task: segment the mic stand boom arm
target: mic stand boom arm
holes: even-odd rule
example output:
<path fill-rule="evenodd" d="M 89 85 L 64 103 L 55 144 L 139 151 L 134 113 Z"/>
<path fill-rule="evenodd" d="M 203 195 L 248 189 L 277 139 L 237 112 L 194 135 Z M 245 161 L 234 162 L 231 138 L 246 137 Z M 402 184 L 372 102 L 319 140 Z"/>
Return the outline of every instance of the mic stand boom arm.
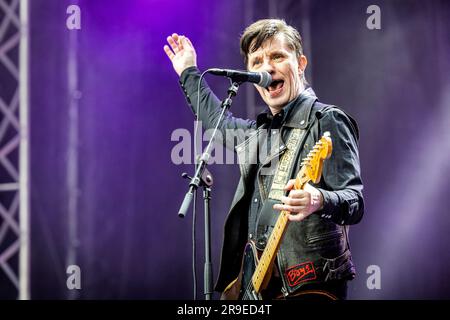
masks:
<path fill-rule="evenodd" d="M 212 146 L 218 127 L 222 124 L 224 117 L 226 111 L 231 107 L 232 101 L 232 97 L 236 95 L 239 87 L 240 83 L 236 82 L 232 82 L 232 83 L 228 90 L 228 97 L 222 101 L 221 106 L 222 110 L 209 142 L 205 150 L 200 158 L 196 171 L 190 182 L 188 191 L 186 194 L 178 213 L 179 218 L 184 218 L 188 209 L 193 198 L 194 192 L 197 190 L 201 183 L 201 179 L 204 171 L 207 165 L 209 159 Z"/>

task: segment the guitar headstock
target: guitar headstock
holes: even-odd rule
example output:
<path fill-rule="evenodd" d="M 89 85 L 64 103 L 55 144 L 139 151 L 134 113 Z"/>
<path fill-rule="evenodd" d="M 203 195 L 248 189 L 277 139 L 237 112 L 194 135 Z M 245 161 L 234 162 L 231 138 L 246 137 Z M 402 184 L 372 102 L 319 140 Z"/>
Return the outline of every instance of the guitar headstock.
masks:
<path fill-rule="evenodd" d="M 306 158 L 301 163 L 302 167 L 301 171 L 305 177 L 308 181 L 310 180 L 315 183 L 318 183 L 322 174 L 323 161 L 331 156 L 332 150 L 332 141 L 329 132 L 325 132 L 319 141 L 315 144 L 313 148 L 308 154 Z"/>

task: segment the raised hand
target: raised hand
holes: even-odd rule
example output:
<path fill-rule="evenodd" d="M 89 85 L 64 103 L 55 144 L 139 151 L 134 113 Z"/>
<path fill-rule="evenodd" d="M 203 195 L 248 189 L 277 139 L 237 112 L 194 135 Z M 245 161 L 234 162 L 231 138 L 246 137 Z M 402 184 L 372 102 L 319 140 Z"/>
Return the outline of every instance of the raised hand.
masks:
<path fill-rule="evenodd" d="M 179 77 L 186 68 L 197 65 L 196 56 L 196 52 L 194 47 L 191 42 L 187 37 L 174 33 L 166 38 L 169 44 L 164 46 L 164 50 L 167 55 L 171 61 L 174 69 Z"/>

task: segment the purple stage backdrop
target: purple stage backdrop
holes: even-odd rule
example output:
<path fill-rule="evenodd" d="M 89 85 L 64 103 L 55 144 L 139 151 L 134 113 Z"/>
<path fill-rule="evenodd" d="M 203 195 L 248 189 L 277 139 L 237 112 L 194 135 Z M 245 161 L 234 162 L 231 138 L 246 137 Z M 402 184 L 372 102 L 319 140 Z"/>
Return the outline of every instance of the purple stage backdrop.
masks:
<path fill-rule="evenodd" d="M 193 295 L 192 266 L 192 211 L 182 220 L 176 215 L 187 188 L 182 172 L 193 173 L 193 166 L 173 164 L 171 153 L 177 142 L 170 138 L 175 129 L 184 128 L 193 133 L 194 119 L 179 86 L 177 76 L 163 50 L 167 36 L 174 32 L 187 35 L 196 46 L 200 70 L 211 67 L 244 68 L 239 52 L 239 37 L 248 22 L 271 15 L 282 18 L 298 28 L 303 35 L 309 60 L 307 77 L 321 101 L 340 106 L 356 118 L 360 126 L 360 153 L 366 205 L 365 215 L 360 224 L 351 227 L 350 238 L 358 275 L 349 288 L 349 299 L 421 299 L 450 298 L 450 158 L 450 1 L 377 1 L 381 16 L 381 29 L 369 30 L 367 9 L 374 1 L 276 1 L 224 1 L 191 0 L 181 1 L 145 0 L 109 1 L 31 0 L 30 62 L 31 180 L 31 298 L 130 299 L 191 299 Z M 237 164 L 215 164 L 209 167 L 215 178 L 212 199 L 212 254 L 215 276 L 218 268 L 223 225 L 239 176 Z M 74 122 L 70 119 L 69 106 L 75 99 L 78 104 L 76 156 L 77 162 L 77 240 L 70 242 L 69 197 L 70 129 Z M 200 205 L 197 218 L 197 294 L 203 298 L 203 209 Z M 68 289 L 66 267 L 73 261 L 81 268 L 81 289 L 74 292 Z M 244 84 L 233 103 L 232 112 L 242 118 L 250 115 L 246 103 L 249 92 Z M 66 7 L 78 3 L 81 15 L 81 30 L 68 30 Z M 71 55 L 77 59 L 78 93 L 75 98 L 70 91 L 68 65 Z M 207 76 L 207 80 L 220 99 L 224 97 L 228 82 L 224 79 Z M 0 284 L 0 295 L 8 298 L 13 288 Z M 380 286 L 373 288 L 375 275 L 380 275 Z M 76 253 L 74 261 L 67 258 L 70 250 Z M 70 42 L 75 32 L 76 52 Z"/>

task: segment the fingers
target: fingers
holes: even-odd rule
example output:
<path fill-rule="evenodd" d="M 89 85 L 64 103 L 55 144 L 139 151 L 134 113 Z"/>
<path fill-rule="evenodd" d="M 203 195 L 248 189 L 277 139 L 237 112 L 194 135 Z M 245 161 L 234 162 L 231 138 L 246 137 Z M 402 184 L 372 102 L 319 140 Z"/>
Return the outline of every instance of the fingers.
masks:
<path fill-rule="evenodd" d="M 172 60 L 175 55 L 181 51 L 184 50 L 185 45 L 189 46 L 193 47 L 193 46 L 190 40 L 184 36 L 181 36 L 176 33 L 171 34 L 173 35 L 167 37 L 167 40 L 170 46 L 166 45 L 164 46 L 164 50 L 168 57 Z"/>
<path fill-rule="evenodd" d="M 282 204 L 276 204 L 272 207 L 276 210 L 287 211 L 291 214 L 288 217 L 290 221 L 301 221 L 314 212 L 318 209 L 311 202 L 311 193 L 310 191 L 294 189 L 296 179 L 292 179 L 288 181 L 285 187 L 285 190 L 290 190 L 288 196 L 282 196 L 280 200 L 281 200 Z M 313 191 L 314 188 L 311 186 L 309 190 Z"/>
<path fill-rule="evenodd" d="M 182 51 L 184 48 L 183 42 L 185 41 L 185 37 L 183 36 L 179 36 L 178 39 L 177 43 L 178 45 L 179 50 Z"/>
<path fill-rule="evenodd" d="M 167 37 L 167 40 L 171 48 L 176 55 L 180 50 L 179 41 L 178 35 L 174 33 L 172 36 Z"/>
<path fill-rule="evenodd" d="M 168 45 L 164 45 L 164 50 L 167 55 L 168 56 L 171 61 L 175 55 L 169 47 Z"/>
<path fill-rule="evenodd" d="M 278 207 L 276 209 L 281 208 L 278 210 L 285 210 L 292 211 L 291 209 L 293 208 L 303 209 L 307 207 L 310 202 L 310 198 L 308 192 L 301 190 L 291 190 L 289 193 L 288 197 L 284 196 L 283 195 L 280 199 L 282 203 L 291 207 L 292 208 L 290 209 Z M 276 205 L 275 204 L 274 209 Z"/>
<path fill-rule="evenodd" d="M 287 205 L 277 204 L 273 206 L 274 209 L 282 211 L 288 211 L 290 214 L 288 216 L 289 221 L 301 221 L 311 214 L 306 211 L 304 206 L 293 206 Z"/>
<path fill-rule="evenodd" d="M 290 179 L 284 188 L 284 190 L 289 190 L 293 189 L 295 183 L 295 179 Z"/>
<path fill-rule="evenodd" d="M 298 198 L 286 197 L 284 196 L 280 199 L 282 203 L 293 206 L 305 206 L 307 202 L 305 198 Z"/>
<path fill-rule="evenodd" d="M 179 42 L 179 35 L 177 33 L 173 33 L 172 36 L 173 39 L 177 42 Z"/>
<path fill-rule="evenodd" d="M 302 213 L 297 213 L 299 214 L 290 214 L 288 217 L 289 221 L 301 221 L 307 217 L 307 215 Z"/>
<path fill-rule="evenodd" d="M 272 207 L 276 210 L 284 211 L 288 211 L 291 213 L 297 213 L 305 210 L 305 206 L 298 206 L 283 204 L 276 204 Z"/>
<path fill-rule="evenodd" d="M 192 43 L 189 38 L 185 37 L 183 39 L 187 45 L 188 45 L 193 48 L 194 47 Z"/>
<path fill-rule="evenodd" d="M 178 37 L 178 45 L 180 50 L 184 50 L 186 48 L 184 47 L 189 47 L 193 48 L 193 45 L 191 41 L 185 36 L 183 35 Z"/>
<path fill-rule="evenodd" d="M 289 198 L 306 199 L 308 199 L 309 195 L 309 192 L 302 190 L 291 190 L 288 195 Z"/>

